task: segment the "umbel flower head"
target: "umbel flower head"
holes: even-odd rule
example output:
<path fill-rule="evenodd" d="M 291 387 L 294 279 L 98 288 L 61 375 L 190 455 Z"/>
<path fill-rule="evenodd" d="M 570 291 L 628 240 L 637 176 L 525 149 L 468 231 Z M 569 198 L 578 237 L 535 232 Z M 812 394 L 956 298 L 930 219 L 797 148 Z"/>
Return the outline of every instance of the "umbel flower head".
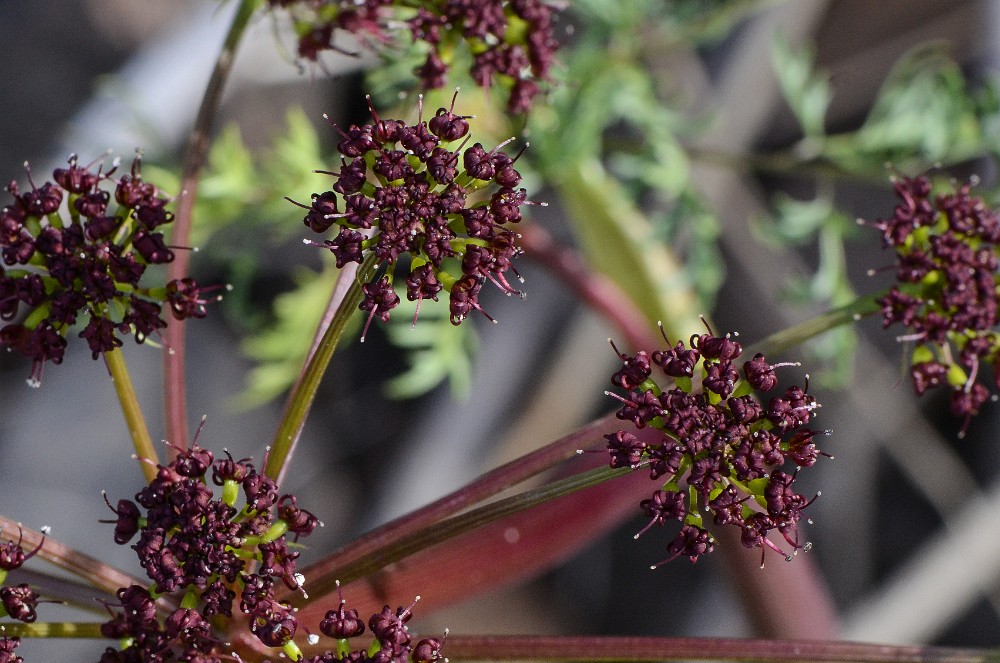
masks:
<path fill-rule="evenodd" d="M 33 362 L 29 385 L 38 386 L 45 362 L 62 363 L 67 343 L 66 337 L 75 324 L 84 325 L 78 335 L 87 341 L 94 358 L 123 344 L 122 335 L 132 335 L 138 344 L 167 325 L 161 314 L 161 305 L 166 302 L 175 318 L 205 317 L 205 302 L 196 283 L 190 278 L 172 282 L 163 287 L 149 287 L 143 280 L 148 267 L 173 261 L 174 251 L 166 245 L 161 229 L 174 219 L 166 207 L 169 202 L 152 183 L 142 180 L 138 156 L 128 172 L 114 178 L 117 165 L 106 173 L 81 165 L 73 154 L 67 168 L 56 168 L 52 180 L 36 186 L 28 169 L 29 189 L 23 191 L 15 180 L 5 187 L 15 200 L 0 210 L 0 320 L 7 321 L 0 329 L 0 345 L 29 357 Z"/>
<path fill-rule="evenodd" d="M 218 460 L 207 450 L 196 445 L 159 470 L 154 480 L 135 495 L 135 502 L 123 499 L 110 509 L 116 514 L 114 540 L 123 546 L 139 535 L 132 547 L 152 584 L 152 590 L 134 585 L 117 592 L 122 610 L 101 628 L 106 637 L 131 639 L 122 652 L 109 648 L 101 662 L 174 660 L 174 654 L 182 654 L 180 660 L 219 660 L 205 657 L 221 644 L 213 636 L 210 621 L 215 615 L 232 616 L 235 606 L 249 617 L 250 629 L 265 646 L 285 648 L 291 655 L 298 651 L 292 639 L 298 626 L 291 604 L 277 599 L 273 590 L 278 581 L 291 590 L 301 589 L 302 577 L 295 572 L 298 553 L 289 549 L 288 535 L 308 536 L 319 523 L 314 515 L 298 507 L 294 495 L 279 495 L 275 481 L 257 472 L 250 459 L 234 460 L 230 455 Z M 154 606 L 154 595 L 183 593 L 182 605 L 161 622 Z M 208 484 L 207 477 L 222 490 L 217 497 Z"/>
<path fill-rule="evenodd" d="M 393 25 L 405 25 L 413 41 L 425 45 L 426 58 L 416 72 L 426 89 L 445 87 L 457 44 L 465 43 L 472 58 L 470 74 L 477 85 L 487 89 L 496 84 L 509 91 L 508 108 L 513 114 L 528 111 L 534 97 L 541 91 L 540 84 L 548 81 L 557 43 L 553 35 L 552 8 L 541 0 L 450 0 L 416 3 L 389 0 L 269 0 L 270 7 L 285 7 L 292 15 L 298 40 L 298 55 L 304 59 L 315 61 L 320 52 L 327 50 L 345 51 L 335 43 L 338 31 L 352 33 L 376 49 L 390 45 L 395 35 Z"/>
<path fill-rule="evenodd" d="M 812 466 L 821 453 L 813 441 L 818 432 L 807 427 L 819 405 L 804 387 L 793 386 L 765 401 L 760 394 L 777 388 L 776 368 L 793 364 L 771 364 L 759 353 L 739 367 L 742 345 L 729 336 L 717 337 L 710 333 L 692 336 L 688 345 L 680 342 L 649 354 L 643 350 L 631 357 L 616 350 L 624 365 L 612 377 L 612 383 L 628 393 L 624 396 L 611 394 L 623 404 L 616 415 L 640 428 L 657 430 L 653 442 L 624 430 L 606 436 L 611 467 L 646 467 L 660 487 L 639 505 L 651 521 L 635 538 L 653 526 L 676 520 L 683 525 L 668 546 L 669 557 L 659 564 L 684 556 L 692 562 L 714 549 L 714 540 L 704 520 L 709 513 L 713 524 L 739 527 L 743 546 L 761 548 L 763 554 L 769 548 L 790 560 L 790 554 L 766 537 L 776 529 L 793 552 L 810 546 L 800 542 L 797 529 L 803 511 L 812 501 L 793 490 L 799 468 Z M 787 463 L 796 468 L 785 472 Z"/>
<path fill-rule="evenodd" d="M 342 597 L 338 608 L 329 610 L 315 629 L 302 629 L 292 604 L 279 596 L 279 590 L 303 591 L 304 578 L 295 571 L 299 552 L 292 550 L 295 541 L 310 534 L 320 523 L 312 513 L 300 508 L 294 495 L 280 495 L 275 481 L 258 473 L 251 459 L 215 458 L 211 452 L 196 445 L 159 470 L 155 479 L 135 495 L 135 501 L 122 499 L 110 509 L 116 514 L 114 540 L 122 546 L 137 538 L 132 546 L 152 584 L 148 587 L 134 585 L 118 590 L 119 611 L 108 605 L 113 617 L 100 628 L 105 637 L 123 640 L 122 649 L 107 648 L 100 663 L 160 662 L 177 660 L 204 663 L 231 660 L 226 646 L 213 629 L 242 612 L 251 633 L 266 647 L 279 649 L 288 659 L 313 663 L 332 663 L 343 660 L 353 663 L 437 663 L 441 642 L 433 638 L 413 645 L 407 627 L 413 605 L 393 611 L 387 606 L 367 622 L 376 642 L 355 650 L 348 641 L 366 632 L 357 610 L 347 609 Z M 298 633 L 317 631 L 336 641 L 335 650 L 306 659 L 295 639 Z M 156 598 L 166 594 L 178 596 L 180 605 L 165 615 L 158 611 Z M 312 634 L 306 639 L 311 646 L 320 643 L 320 636 Z M 218 496 L 208 484 L 222 488 Z"/>
<path fill-rule="evenodd" d="M 394 289 L 395 267 L 404 257 L 408 258 L 407 273 L 403 279 L 407 299 L 419 303 L 424 299 L 436 300 L 443 291 L 449 298 L 451 322 L 457 326 L 475 309 L 485 314 L 478 301 L 481 289 L 488 280 L 506 294 L 524 295 L 510 284 L 505 273 L 515 271 L 511 260 L 520 253 L 516 233 L 507 227 L 522 220 L 521 206 L 528 204 L 524 188 L 517 188 L 522 178 L 514 166 L 518 156 L 510 157 L 500 149 L 507 143 L 488 149 L 478 142 L 470 144 L 468 117 L 457 115 L 452 108 L 442 108 L 427 122 L 420 117 L 412 126 L 398 120 L 382 120 L 372 108 L 373 124 L 339 129 L 342 139 L 336 147 L 342 156 L 340 172 L 328 172 L 335 178 L 330 191 L 313 194 L 310 207 L 304 218 L 305 225 L 319 234 L 335 228 L 336 236 L 321 243 L 334 254 L 338 268 L 373 256 L 378 267 L 363 285 L 364 298 L 359 308 L 368 313 L 368 323 L 376 316 L 385 323 L 400 300 Z"/>
<path fill-rule="evenodd" d="M 986 373 L 984 365 L 992 366 L 995 381 L 1000 374 L 1000 339 L 995 329 L 998 319 L 998 246 L 1000 242 L 1000 218 L 979 198 L 971 195 L 970 184 L 956 186 L 948 193 L 933 196 L 931 182 L 927 177 L 903 178 L 893 181 L 899 201 L 891 217 L 866 224 L 882 232 L 883 247 L 895 251 L 895 283 L 887 294 L 879 299 L 885 329 L 899 322 L 907 328 L 898 340 L 913 344 L 909 371 L 917 395 L 939 386 L 951 389 L 951 409 L 954 415 L 965 419 L 959 436 L 964 435 L 970 420 L 990 397 L 990 390 L 979 381 Z"/>

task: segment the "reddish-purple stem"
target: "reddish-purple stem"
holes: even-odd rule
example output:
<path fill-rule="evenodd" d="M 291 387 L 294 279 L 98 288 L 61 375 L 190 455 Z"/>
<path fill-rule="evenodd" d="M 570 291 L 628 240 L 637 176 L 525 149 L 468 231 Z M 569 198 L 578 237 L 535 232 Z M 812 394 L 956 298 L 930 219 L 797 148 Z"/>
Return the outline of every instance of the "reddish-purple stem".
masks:
<path fill-rule="evenodd" d="M 520 242 L 527 256 L 544 266 L 584 302 L 593 309 L 604 316 L 606 320 L 617 327 L 632 347 L 649 351 L 662 343 L 662 339 L 654 332 L 654 328 L 626 294 L 609 278 L 588 267 L 574 250 L 560 244 L 546 231 L 537 224 L 526 224 L 520 229 Z"/>
<path fill-rule="evenodd" d="M 172 244 L 181 248 L 189 245 L 193 213 L 201 170 L 205 162 L 210 142 L 210 134 L 235 57 L 236 49 L 257 4 L 256 0 L 243 0 L 238 7 L 205 91 L 197 116 L 188 140 L 172 236 Z M 185 372 L 185 323 L 181 320 L 172 320 L 165 330 L 164 339 L 169 352 L 164 352 L 164 390 L 166 439 L 173 445 L 168 449 L 171 458 L 188 447 L 187 414 Z M 190 252 L 185 250 L 175 251 L 175 260 L 168 265 L 167 281 L 187 277 L 189 269 Z"/>
<path fill-rule="evenodd" d="M 450 660 L 562 660 L 591 662 L 683 660 L 805 662 L 908 663 L 986 663 L 998 660 L 998 654 L 991 650 L 926 646 L 901 646 L 829 641 L 704 638 L 530 636 L 456 636 L 449 636 L 443 650 Z"/>
<path fill-rule="evenodd" d="M 594 447 L 602 435 L 618 429 L 621 424 L 613 415 L 609 415 L 535 451 L 486 473 L 471 483 L 417 510 L 383 525 L 355 540 L 304 571 L 307 578 L 322 578 L 333 570 L 342 568 L 387 547 L 439 521 L 523 481 L 575 455 L 578 449 Z"/>

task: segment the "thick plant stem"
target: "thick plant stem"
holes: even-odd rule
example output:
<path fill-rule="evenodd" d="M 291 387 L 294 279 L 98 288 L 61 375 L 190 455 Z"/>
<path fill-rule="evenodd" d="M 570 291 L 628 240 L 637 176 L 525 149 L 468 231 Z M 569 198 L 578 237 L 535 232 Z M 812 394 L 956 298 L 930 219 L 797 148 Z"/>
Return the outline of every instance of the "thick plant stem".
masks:
<path fill-rule="evenodd" d="M 117 347 L 104 355 L 121 408 L 129 430 L 140 466 L 147 482 L 151 482 L 155 478 L 157 471 L 158 457 L 140 406 L 138 402 L 122 351 Z"/>
<path fill-rule="evenodd" d="M 39 622 L 37 623 L 4 623 L 2 635 L 26 638 L 36 637 L 41 638 L 107 638 L 100 632 L 101 622 L 55 622 L 47 623 Z"/>
<path fill-rule="evenodd" d="M 439 521 L 409 536 L 403 537 L 389 545 L 377 549 L 367 556 L 335 568 L 328 568 L 327 572 L 310 583 L 310 591 L 321 596 L 335 590 L 337 581 L 345 584 L 374 573 L 383 568 L 410 555 L 512 514 L 523 511 L 554 499 L 629 473 L 629 468 L 600 467 L 596 469 L 580 473 L 510 497 L 496 501 L 454 517 Z M 293 603 L 298 599 L 292 598 Z"/>
<path fill-rule="evenodd" d="M 181 181 L 181 186 L 173 228 L 172 243 L 180 247 L 188 247 L 200 172 L 205 162 L 210 142 L 210 132 L 222 98 L 222 94 L 232 68 L 238 45 L 260 0 L 242 0 L 237 9 L 207 86 L 188 141 Z M 185 321 L 174 320 L 165 328 L 164 339 L 169 351 L 164 353 L 164 371 L 165 427 L 167 439 L 178 449 L 187 449 L 188 443 L 185 371 Z M 167 266 L 168 281 L 188 276 L 190 252 L 185 250 L 176 251 L 176 259 Z M 177 453 L 172 448 L 171 457 Z"/>
<path fill-rule="evenodd" d="M 375 265 L 376 260 L 373 254 L 368 256 L 357 271 L 357 276 L 347 289 L 319 343 L 307 359 L 307 363 L 288 400 L 265 463 L 264 473 L 275 480 L 281 476 L 304 426 L 305 420 L 310 410 L 320 383 L 349 320 L 361 302 L 363 294 L 362 283 Z"/>
<path fill-rule="evenodd" d="M 545 267 L 558 278 L 592 309 L 601 314 L 612 324 L 616 326 L 631 346 L 638 349 L 649 349 L 657 346 L 660 340 L 641 311 L 613 280 L 589 268 L 578 253 L 569 247 L 558 244 L 550 234 L 537 224 L 528 224 L 520 229 L 522 246 L 527 256 Z"/>
<path fill-rule="evenodd" d="M 450 636 L 445 645 L 449 660 L 539 660 L 591 662 L 622 661 L 704 660 L 708 661 L 799 662 L 913 663 L 992 663 L 1000 659 L 1000 654 L 993 650 L 952 648 L 928 646 L 902 646 L 841 642 L 707 638 L 504 636 Z"/>
<path fill-rule="evenodd" d="M 415 511 L 387 523 L 358 538 L 306 570 L 305 575 L 310 578 L 336 575 L 342 569 L 374 555 L 379 551 L 387 549 L 444 519 L 453 515 L 564 461 L 577 455 L 577 449 L 587 449 L 604 440 L 603 435 L 619 429 L 622 423 L 612 415 L 608 415 L 548 445 L 488 472 L 467 485 Z"/>

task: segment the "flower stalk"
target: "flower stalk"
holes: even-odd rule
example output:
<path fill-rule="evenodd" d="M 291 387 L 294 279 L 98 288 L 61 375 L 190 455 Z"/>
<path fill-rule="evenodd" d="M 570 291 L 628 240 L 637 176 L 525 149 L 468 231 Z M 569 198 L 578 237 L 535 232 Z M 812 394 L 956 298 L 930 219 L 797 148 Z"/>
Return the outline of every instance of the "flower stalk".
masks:
<path fill-rule="evenodd" d="M 449 660 L 537 660 L 597 662 L 612 661 L 658 661 L 671 660 L 777 662 L 781 663 L 851 661 L 862 663 L 990 663 L 1000 660 L 1000 655 L 995 650 L 925 646 L 900 646 L 845 642 L 708 638 L 599 637 L 509 636 L 451 636 L 447 643 Z"/>
<path fill-rule="evenodd" d="M 227 34 L 208 83 L 193 127 L 188 140 L 172 238 L 174 246 L 188 246 L 200 174 L 206 159 L 210 143 L 210 135 L 226 83 L 231 72 L 238 46 L 253 15 L 262 0 L 241 0 Z M 164 336 L 169 352 L 164 353 L 164 411 L 166 438 L 175 446 L 169 450 L 171 457 L 188 446 L 185 370 L 185 324 L 183 320 L 176 320 L 165 329 Z M 187 278 L 189 269 L 190 251 L 177 251 L 176 259 L 168 266 L 168 280 Z"/>
<path fill-rule="evenodd" d="M 133 443 L 138 461 L 147 483 L 151 482 L 155 477 L 159 460 L 149 431 L 135 392 L 123 353 L 118 347 L 105 353 L 106 363 Z"/>
<path fill-rule="evenodd" d="M 264 468 L 264 475 L 276 479 L 281 477 L 302 430 L 320 384 L 348 322 L 361 302 L 363 297 L 362 282 L 377 261 L 372 253 L 358 269 L 357 275 L 344 295 L 314 352 L 308 357 L 306 365 L 288 400 L 282 417 L 272 442 Z"/>

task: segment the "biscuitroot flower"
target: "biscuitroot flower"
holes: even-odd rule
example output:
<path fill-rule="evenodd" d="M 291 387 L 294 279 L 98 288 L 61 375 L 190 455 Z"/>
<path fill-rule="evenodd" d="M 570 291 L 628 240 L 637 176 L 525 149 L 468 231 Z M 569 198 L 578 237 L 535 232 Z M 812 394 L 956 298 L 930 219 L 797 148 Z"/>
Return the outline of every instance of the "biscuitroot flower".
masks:
<path fill-rule="evenodd" d="M 0 329 L 0 346 L 22 353 L 33 361 L 29 384 L 39 386 L 45 362 L 62 363 L 67 344 L 66 337 L 75 326 L 83 327 L 77 334 L 86 340 L 94 358 L 123 345 L 122 337 L 132 335 L 138 344 L 167 325 L 160 311 L 166 301 L 175 318 L 204 317 L 204 294 L 193 280 L 186 279 L 158 287 L 147 285 L 144 279 L 148 267 L 172 262 L 175 251 L 166 244 L 161 229 L 172 221 L 174 215 L 166 209 L 170 201 L 141 176 L 138 156 L 128 172 L 114 178 L 117 165 L 106 173 L 79 164 L 74 154 L 67 167 L 54 169 L 52 180 L 36 185 L 26 164 L 30 189 L 22 190 L 15 180 L 5 187 L 15 200 L 0 210 L 0 320 L 6 321 Z"/>
<path fill-rule="evenodd" d="M 210 660 L 223 644 L 213 634 L 211 621 L 218 616 L 232 617 L 236 610 L 247 616 L 250 630 L 265 646 L 279 648 L 294 661 L 302 657 L 294 639 L 299 625 L 291 604 L 276 597 L 275 589 L 279 583 L 290 590 L 302 591 L 303 577 L 295 571 L 299 552 L 291 550 L 289 538 L 307 537 L 319 523 L 315 515 L 299 507 L 294 496 L 280 495 L 274 481 L 258 472 L 250 459 L 235 460 L 228 454 L 217 461 L 209 451 L 195 444 L 166 466 L 159 466 L 156 478 L 135 495 L 135 501 L 121 499 L 114 507 L 115 541 L 123 545 L 138 537 L 132 547 L 151 582 L 150 587 L 130 586 L 118 591 L 120 611 L 113 611 L 113 618 L 101 627 L 104 636 L 126 640 L 122 650 L 108 649 L 101 661 Z M 162 620 L 153 601 L 165 593 L 179 596 L 179 607 Z M 221 489 L 217 496 L 209 484 L 209 480 Z"/>
<path fill-rule="evenodd" d="M 337 609 L 327 611 L 318 627 L 323 635 L 336 641 L 336 648 L 304 660 L 308 663 L 335 663 L 340 660 L 361 663 L 438 663 L 446 660 L 441 653 L 444 638 L 426 638 L 414 642 L 407 625 L 413 615 L 412 610 L 420 596 L 408 607 L 399 606 L 394 611 L 386 604 L 380 612 L 371 615 L 367 623 L 372 637 L 369 645 L 351 641 L 365 633 L 366 629 L 357 609 L 348 609 L 342 596 Z"/>
<path fill-rule="evenodd" d="M 34 549 L 26 552 L 22 546 L 23 531 L 19 530 L 16 540 L 11 538 L 6 541 L 0 541 L 0 617 L 6 616 L 25 623 L 35 622 L 37 615 L 36 611 L 39 595 L 27 584 L 9 585 L 5 584 L 9 572 L 18 569 L 29 559 L 38 553 L 44 543 L 44 527 L 42 539 Z M 0 637 L 0 663 L 5 660 L 4 655 L 13 656 L 13 649 L 17 647 L 19 640 Z M 5 647 L 9 648 L 5 655 Z"/>
<path fill-rule="evenodd" d="M 445 0 L 433 2 L 413 3 L 389 0 L 268 0 L 272 8 L 284 8 L 291 14 L 298 40 L 298 56 L 314 62 L 321 52 L 328 50 L 347 52 L 336 43 L 340 32 L 355 34 L 367 47 L 378 50 L 395 45 L 404 28 L 412 41 L 422 46 L 426 59 L 415 71 L 426 90 L 446 86 L 448 72 L 455 59 L 456 47 L 463 43 L 472 60 L 469 73 L 477 85 L 487 88 L 497 85 L 508 92 L 508 109 L 514 113 L 526 112 L 549 78 L 558 44 L 553 35 L 553 7 L 540 0 Z"/>
<path fill-rule="evenodd" d="M 669 557 L 655 566 L 682 556 L 693 562 L 715 548 L 707 517 L 716 526 L 730 525 L 740 529 L 743 546 L 761 548 L 762 559 L 768 548 L 787 558 L 810 545 L 799 540 L 798 527 L 803 511 L 812 501 L 792 489 L 799 468 L 812 466 L 821 453 L 813 441 L 818 432 L 808 427 L 819 405 L 804 387 L 793 386 L 765 401 L 760 394 L 777 388 L 776 368 L 798 364 L 770 364 L 761 353 L 739 364 L 743 346 L 730 336 L 716 337 L 710 333 L 692 336 L 688 345 L 680 341 L 661 350 L 629 356 L 614 348 L 624 365 L 612 377 L 612 384 L 627 392 L 624 396 L 607 392 L 622 403 L 617 418 L 657 431 L 653 439 L 622 430 L 606 436 L 611 467 L 646 467 L 659 486 L 639 507 L 650 520 L 636 538 L 654 526 L 677 520 L 681 526 L 667 548 Z M 767 538 L 773 529 L 780 533 L 791 552 Z M 786 464 L 796 468 L 786 472 Z"/>
<path fill-rule="evenodd" d="M 979 198 L 971 195 L 969 184 L 954 186 L 952 191 L 934 196 L 928 177 L 904 178 L 894 180 L 895 191 L 900 200 L 891 217 L 870 222 L 858 221 L 881 232 L 884 248 L 891 248 L 896 254 L 895 283 L 887 294 L 879 299 L 885 329 L 899 322 L 907 329 L 898 339 L 911 345 L 910 373 L 913 386 L 918 396 L 932 388 L 945 387 L 951 390 L 951 412 L 965 420 L 959 434 L 963 437 L 971 419 L 990 397 L 990 390 L 979 381 L 987 374 L 983 365 L 992 366 L 995 381 L 1000 374 L 1000 340 L 995 329 L 998 313 L 998 245 L 1000 241 L 1000 218 Z"/>
<path fill-rule="evenodd" d="M 373 124 L 339 129 L 342 139 L 337 146 L 342 158 L 339 172 L 327 172 L 335 178 L 330 191 L 313 194 L 310 206 L 296 202 L 307 211 L 303 223 L 317 234 L 335 230 L 335 236 L 322 242 L 305 241 L 331 250 L 339 267 L 373 256 L 378 267 L 363 285 L 364 298 L 359 308 L 368 313 L 368 324 L 376 316 L 385 323 L 391 311 L 400 301 L 394 286 L 401 279 L 407 299 L 419 303 L 426 298 L 436 301 L 443 294 L 449 297 L 451 322 L 457 326 L 474 310 L 493 320 L 480 306 L 479 295 L 485 283 L 490 282 L 506 294 L 524 295 L 509 283 L 507 272 L 518 275 L 511 262 L 520 252 L 517 234 L 507 226 L 522 220 L 521 206 L 529 203 L 515 164 L 518 156 L 510 157 L 501 150 L 505 143 L 488 150 L 479 142 L 471 143 L 468 118 L 454 113 L 454 98 L 451 108 L 440 108 L 428 122 L 419 117 L 415 125 L 381 118 L 372 108 Z M 406 258 L 406 275 L 399 279 L 394 268 Z"/>
<path fill-rule="evenodd" d="M 3 635 L 0 630 L 0 663 L 23 663 L 23 658 L 15 654 L 15 650 L 20 646 L 21 638 Z"/>

